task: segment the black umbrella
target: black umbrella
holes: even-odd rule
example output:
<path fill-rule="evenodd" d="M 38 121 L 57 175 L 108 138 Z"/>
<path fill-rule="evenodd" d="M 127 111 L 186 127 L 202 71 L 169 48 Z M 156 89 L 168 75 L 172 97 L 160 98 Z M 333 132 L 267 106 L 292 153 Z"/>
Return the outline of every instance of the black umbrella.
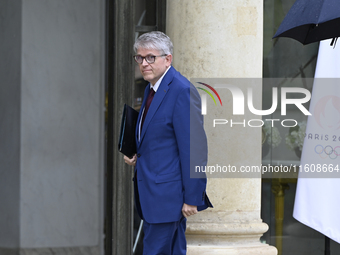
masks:
<path fill-rule="evenodd" d="M 295 39 L 305 45 L 311 43 L 327 39 L 333 38 L 332 43 L 333 44 L 337 37 L 340 37 L 340 0 L 297 0 L 287 14 L 273 38 L 282 37 L 287 37 Z"/>

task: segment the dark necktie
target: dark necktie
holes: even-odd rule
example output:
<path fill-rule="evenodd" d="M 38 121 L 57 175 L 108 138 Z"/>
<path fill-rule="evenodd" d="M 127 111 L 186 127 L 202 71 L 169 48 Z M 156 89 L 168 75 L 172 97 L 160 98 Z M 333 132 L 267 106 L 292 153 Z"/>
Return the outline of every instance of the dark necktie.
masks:
<path fill-rule="evenodd" d="M 141 128 L 142 129 L 144 121 L 146 116 L 151 103 L 155 94 L 155 92 L 151 87 L 146 103 L 145 108 L 142 119 Z"/>

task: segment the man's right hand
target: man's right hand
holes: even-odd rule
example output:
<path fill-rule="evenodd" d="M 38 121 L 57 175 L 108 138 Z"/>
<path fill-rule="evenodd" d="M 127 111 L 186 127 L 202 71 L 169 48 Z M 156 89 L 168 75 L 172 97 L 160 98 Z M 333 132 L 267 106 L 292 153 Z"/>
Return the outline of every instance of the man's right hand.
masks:
<path fill-rule="evenodd" d="M 124 156 L 124 160 L 126 164 L 133 166 L 137 165 L 136 164 L 137 159 L 137 155 L 136 154 L 131 158 L 130 158 L 126 156 Z"/>

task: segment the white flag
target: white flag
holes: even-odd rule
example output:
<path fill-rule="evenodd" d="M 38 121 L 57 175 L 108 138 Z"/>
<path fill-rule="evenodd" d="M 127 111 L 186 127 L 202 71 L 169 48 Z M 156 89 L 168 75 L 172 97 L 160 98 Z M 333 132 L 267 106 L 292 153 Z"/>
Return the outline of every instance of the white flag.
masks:
<path fill-rule="evenodd" d="M 335 79 L 340 77 L 340 47 L 339 45 L 334 48 L 330 45 L 330 40 L 320 42 L 320 43 L 312 95 L 310 107 L 310 111 L 312 115 L 308 117 L 306 133 L 301 159 L 301 174 L 300 172 L 296 192 L 293 217 L 302 223 L 318 231 L 336 242 L 340 243 L 340 168 L 340 79 Z M 313 178 L 317 172 L 322 177 L 330 177 L 328 178 Z"/>

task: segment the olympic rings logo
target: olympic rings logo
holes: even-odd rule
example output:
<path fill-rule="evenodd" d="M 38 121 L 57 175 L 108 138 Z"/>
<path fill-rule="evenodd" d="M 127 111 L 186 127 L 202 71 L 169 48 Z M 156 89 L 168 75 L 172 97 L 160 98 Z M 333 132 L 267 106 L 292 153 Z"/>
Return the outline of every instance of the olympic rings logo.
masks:
<path fill-rule="evenodd" d="M 338 146 L 334 148 L 333 147 L 329 145 L 325 146 L 325 147 L 319 144 L 315 146 L 314 150 L 320 157 L 324 159 L 328 157 L 331 159 L 336 159 L 339 155 L 340 157 L 340 146 Z"/>

